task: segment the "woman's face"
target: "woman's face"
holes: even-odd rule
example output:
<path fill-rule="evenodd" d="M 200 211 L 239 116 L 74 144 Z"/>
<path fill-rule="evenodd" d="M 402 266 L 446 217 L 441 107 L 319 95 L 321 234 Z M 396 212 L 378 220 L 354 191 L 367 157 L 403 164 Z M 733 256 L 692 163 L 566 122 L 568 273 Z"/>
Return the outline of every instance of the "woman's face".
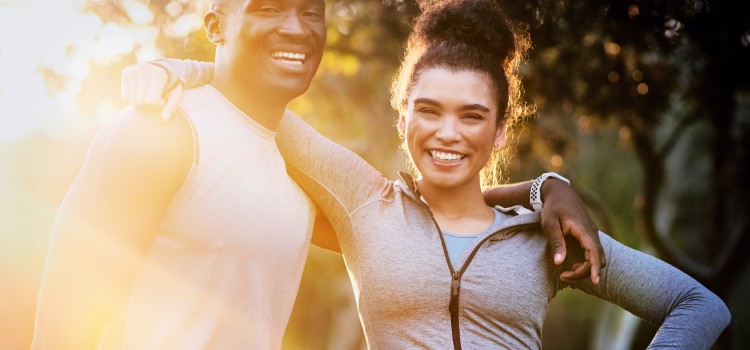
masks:
<path fill-rule="evenodd" d="M 454 72 L 441 68 L 431 68 L 421 72 L 409 95 L 406 115 L 401 115 L 398 127 L 401 134 L 405 135 L 407 147 L 413 162 L 424 180 L 437 187 L 453 188 L 480 181 L 479 173 L 488 161 L 494 147 L 500 147 L 505 141 L 504 123 L 497 125 L 497 106 L 489 77 L 484 74 L 470 71 L 458 71 Z"/>

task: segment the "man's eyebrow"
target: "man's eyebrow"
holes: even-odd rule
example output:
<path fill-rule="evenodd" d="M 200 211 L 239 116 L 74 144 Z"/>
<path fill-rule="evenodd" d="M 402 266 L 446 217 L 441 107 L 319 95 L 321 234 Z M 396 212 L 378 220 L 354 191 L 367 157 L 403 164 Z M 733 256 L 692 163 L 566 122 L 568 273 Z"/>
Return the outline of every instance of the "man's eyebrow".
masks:
<path fill-rule="evenodd" d="M 414 105 L 415 104 L 421 103 L 433 105 L 439 107 L 441 107 L 441 104 L 437 101 L 429 98 L 421 97 L 420 98 L 416 98 L 414 101 Z"/>
<path fill-rule="evenodd" d="M 461 111 L 470 110 L 478 110 L 486 113 L 490 112 L 490 109 L 487 107 L 483 105 L 475 103 L 475 104 L 466 105 L 460 108 Z"/>

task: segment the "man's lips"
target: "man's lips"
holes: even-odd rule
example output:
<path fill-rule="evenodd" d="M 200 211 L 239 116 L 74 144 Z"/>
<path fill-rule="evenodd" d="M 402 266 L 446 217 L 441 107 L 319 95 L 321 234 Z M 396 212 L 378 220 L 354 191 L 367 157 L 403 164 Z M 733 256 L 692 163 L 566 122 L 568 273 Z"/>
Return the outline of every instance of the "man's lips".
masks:
<path fill-rule="evenodd" d="M 269 55 L 275 60 L 287 64 L 297 66 L 301 66 L 305 62 L 306 54 L 298 52 L 290 51 L 274 51 Z"/>

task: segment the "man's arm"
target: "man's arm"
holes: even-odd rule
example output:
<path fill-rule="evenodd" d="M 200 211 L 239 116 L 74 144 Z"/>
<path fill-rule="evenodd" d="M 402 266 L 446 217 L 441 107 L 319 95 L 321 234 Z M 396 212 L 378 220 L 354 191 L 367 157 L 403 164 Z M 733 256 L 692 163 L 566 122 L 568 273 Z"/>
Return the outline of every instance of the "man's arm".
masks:
<path fill-rule="evenodd" d="M 59 211 L 53 230 L 39 299 L 33 349 L 94 349 L 97 337 L 127 297 L 138 268 L 151 243 L 167 205 L 183 184 L 192 164 L 192 133 L 185 118 L 177 118 L 171 123 L 160 123 L 158 112 L 148 113 L 131 107 L 122 112 L 97 135 L 90 148 L 83 168 L 68 192 Z"/>
<path fill-rule="evenodd" d="M 549 246 L 553 254 L 555 264 L 559 265 L 565 260 L 567 249 L 563 235 L 570 235 L 576 238 L 580 243 L 585 252 L 586 262 L 577 266 L 574 271 L 564 271 L 559 278 L 563 280 L 576 280 L 588 277 L 590 272 L 591 280 L 597 285 L 601 268 L 606 266 L 606 260 L 599 238 L 597 225 L 590 216 L 579 196 L 564 181 L 549 178 L 542 183 L 541 192 L 544 204 L 542 212 L 542 228 L 549 241 Z M 509 185 L 494 188 L 484 193 L 485 202 L 491 206 L 499 205 L 505 207 L 520 205 L 532 209 L 530 203 L 530 192 L 533 181 Z"/>

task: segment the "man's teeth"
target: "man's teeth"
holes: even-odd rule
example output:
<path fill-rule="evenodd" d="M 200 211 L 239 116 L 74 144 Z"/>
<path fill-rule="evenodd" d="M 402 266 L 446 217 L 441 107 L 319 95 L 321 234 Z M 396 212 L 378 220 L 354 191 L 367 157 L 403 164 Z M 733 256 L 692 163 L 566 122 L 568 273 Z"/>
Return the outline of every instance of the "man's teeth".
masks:
<path fill-rule="evenodd" d="M 305 58 L 305 54 L 298 53 L 284 52 L 275 52 L 270 55 L 274 58 L 289 58 L 299 60 L 304 60 Z"/>
<path fill-rule="evenodd" d="M 446 163 L 453 163 L 459 161 L 466 156 L 462 154 L 443 152 L 439 151 L 430 150 L 429 153 L 431 157 L 439 162 Z"/>

